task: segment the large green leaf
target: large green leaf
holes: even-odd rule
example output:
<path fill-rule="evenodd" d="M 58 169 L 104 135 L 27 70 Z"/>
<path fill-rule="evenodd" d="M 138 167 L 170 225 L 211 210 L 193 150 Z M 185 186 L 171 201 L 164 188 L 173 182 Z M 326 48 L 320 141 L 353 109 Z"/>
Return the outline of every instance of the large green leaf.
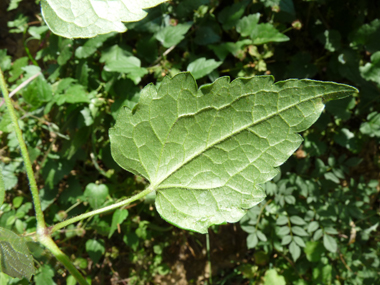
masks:
<path fill-rule="evenodd" d="M 35 270 L 33 262 L 33 258 L 30 253 L 25 243 L 24 239 L 11 231 L 0 227 L 0 271 L 5 273 L 12 277 L 23 278 L 30 279 L 33 274 L 34 274 Z"/>
<path fill-rule="evenodd" d="M 158 5 L 168 0 L 68 0 L 64 1 L 56 0 L 41 0 L 41 9 L 43 17 L 46 23 L 53 32 L 58 35 L 69 38 L 86 38 L 93 37 L 100 34 L 104 34 L 112 32 L 125 32 L 127 27 L 121 22 L 134 22 L 143 19 L 148 13 L 143 10 Z"/>
<path fill-rule="evenodd" d="M 308 80 L 289 80 L 275 83 L 273 76 L 261 76 L 249 78 L 240 78 L 231 82 L 228 77 L 219 78 L 212 84 L 204 85 L 199 90 L 191 73 L 180 73 L 171 79 L 166 76 L 158 89 L 151 84 L 143 89 L 139 102 L 132 111 L 127 108 L 120 112 L 115 127 L 110 130 L 111 150 L 115 161 L 126 170 L 145 177 L 151 183 L 149 188 L 156 191 L 156 208 L 164 219 L 182 228 L 204 233 L 210 225 L 239 221 L 246 211 L 264 199 L 265 195 L 261 185 L 275 176 L 278 172 L 277 168 L 301 145 L 302 139 L 297 133 L 306 129 L 317 120 L 324 107 L 324 102 L 333 99 L 342 98 L 357 92 L 356 88 L 341 84 Z"/>

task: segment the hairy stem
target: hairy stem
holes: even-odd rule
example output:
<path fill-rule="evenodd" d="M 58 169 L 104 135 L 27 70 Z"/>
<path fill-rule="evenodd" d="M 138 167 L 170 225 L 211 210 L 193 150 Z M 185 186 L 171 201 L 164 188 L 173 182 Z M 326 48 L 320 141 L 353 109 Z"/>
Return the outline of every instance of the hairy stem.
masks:
<path fill-rule="evenodd" d="M 5 187 L 3 178 L 2 173 L 2 168 L 0 164 L 0 207 L 3 203 L 5 198 Z"/>
<path fill-rule="evenodd" d="M 74 278 L 82 285 L 89 285 L 84 278 L 71 262 L 67 256 L 62 252 L 48 234 L 39 197 L 38 189 L 31 162 L 24 139 L 23 140 L 22 132 L 18 124 L 18 120 L 8 92 L 1 68 L 0 69 L 0 88 L 4 96 L 4 99 L 13 124 L 17 139 L 19 143 L 29 182 L 36 215 L 37 225 L 37 235 L 38 241 L 46 247 L 67 269 Z"/>
<path fill-rule="evenodd" d="M 75 217 L 59 223 L 55 225 L 50 228 L 50 232 L 52 233 L 60 229 L 69 225 L 87 218 L 89 218 L 98 214 L 104 213 L 127 205 L 131 203 L 144 197 L 150 193 L 154 191 L 154 189 L 150 187 L 147 188 L 147 189 L 129 198 L 122 201 L 109 206 L 104 207 L 87 213 L 79 215 Z"/>
<path fill-rule="evenodd" d="M 211 285 L 212 283 L 212 267 L 210 251 L 210 243 L 209 232 L 207 232 L 206 235 L 206 242 L 207 256 L 208 260 L 209 274 L 209 281 Z"/>
<path fill-rule="evenodd" d="M 68 257 L 63 253 L 52 239 L 50 236 L 45 235 L 41 235 L 40 237 L 39 235 L 39 242 L 43 245 L 50 250 L 50 251 L 56 258 L 59 261 L 63 264 L 80 285 L 89 285 L 88 283 L 78 270 L 72 263 Z"/>
<path fill-rule="evenodd" d="M 14 130 L 19 143 L 21 152 L 25 166 L 28 179 L 30 184 L 30 188 L 32 195 L 33 202 L 36 215 L 37 223 L 37 229 L 45 229 L 46 226 L 40 202 L 37 184 L 35 179 L 31 161 L 28 152 L 27 147 L 23 138 L 21 130 L 19 126 L 17 117 L 8 92 L 2 71 L 0 68 L 0 87 L 3 94 L 6 105 L 13 124 Z"/>

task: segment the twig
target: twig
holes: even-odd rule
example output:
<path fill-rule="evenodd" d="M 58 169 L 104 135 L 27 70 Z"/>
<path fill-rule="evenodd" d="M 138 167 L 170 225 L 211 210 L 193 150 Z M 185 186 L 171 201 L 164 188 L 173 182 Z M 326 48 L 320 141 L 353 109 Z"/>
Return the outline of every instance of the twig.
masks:
<path fill-rule="evenodd" d="M 297 274 L 298 275 L 300 279 L 304 279 L 304 278 L 298 271 L 296 267 L 294 262 L 284 254 L 281 252 L 276 250 L 279 254 L 289 262 L 294 269 Z"/>
<path fill-rule="evenodd" d="M 257 230 L 261 217 L 262 214 L 266 206 L 270 204 L 273 200 L 271 199 L 269 199 L 261 209 L 259 214 L 258 217 L 256 224 L 256 230 Z"/>
<path fill-rule="evenodd" d="M 45 153 L 40 163 L 38 164 L 43 167 L 47 158 L 51 151 L 53 146 L 55 143 L 57 139 L 56 136 L 51 143 L 48 149 Z M 36 171 L 35 176 L 36 180 L 38 181 L 40 173 L 39 171 Z"/>
<path fill-rule="evenodd" d="M 210 247 L 210 241 L 209 232 L 207 232 L 206 235 L 206 242 L 207 256 L 208 262 L 209 274 L 208 278 L 211 285 L 213 283 L 212 280 L 212 266 L 211 262 Z M 206 275 L 205 277 L 207 278 Z"/>
<path fill-rule="evenodd" d="M 11 92 L 9 94 L 9 98 L 10 98 L 16 94 L 19 91 L 27 85 L 41 74 L 43 73 L 39 72 L 37 73 L 26 80 L 17 87 Z M 0 103 L 0 107 L 5 103 L 4 99 L 2 99 Z"/>
<path fill-rule="evenodd" d="M 342 253 L 339 253 L 340 258 L 342 262 L 348 271 L 349 270 L 351 273 L 352 271 L 350 267 L 349 267 L 345 261 L 343 256 Z"/>
<path fill-rule="evenodd" d="M 159 57 L 150 65 L 150 67 L 153 66 L 158 63 L 161 59 L 169 54 L 169 53 L 177 46 L 175 45 L 169 48 Z"/>

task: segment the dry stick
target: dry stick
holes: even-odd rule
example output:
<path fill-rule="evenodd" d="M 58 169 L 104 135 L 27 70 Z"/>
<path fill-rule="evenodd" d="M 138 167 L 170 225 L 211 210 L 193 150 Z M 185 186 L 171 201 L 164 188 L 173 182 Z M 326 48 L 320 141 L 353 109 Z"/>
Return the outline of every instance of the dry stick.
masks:
<path fill-rule="evenodd" d="M 9 94 L 9 98 L 13 97 L 16 93 L 27 85 L 41 74 L 43 73 L 39 72 L 37 73 L 26 80 L 17 87 L 10 93 Z M 4 104 L 5 100 L 3 98 L 2 101 L 0 103 L 0 107 Z"/>

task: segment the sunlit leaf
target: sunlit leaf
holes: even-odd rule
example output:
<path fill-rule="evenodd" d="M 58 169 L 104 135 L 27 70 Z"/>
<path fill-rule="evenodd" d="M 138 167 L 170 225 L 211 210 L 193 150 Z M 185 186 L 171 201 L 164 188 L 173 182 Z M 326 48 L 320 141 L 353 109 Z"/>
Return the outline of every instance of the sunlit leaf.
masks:
<path fill-rule="evenodd" d="M 228 77 L 219 78 L 212 84 L 202 86 L 199 90 L 191 73 L 181 73 L 172 78 L 166 77 L 158 90 L 152 85 L 148 85 L 141 93 L 140 101 L 133 111 L 126 108 L 120 112 L 115 127 L 110 130 L 111 150 L 115 161 L 126 170 L 144 177 L 151 182 L 150 189 L 157 191 L 156 206 L 158 211 L 164 219 L 182 228 L 204 233 L 210 225 L 239 221 L 246 211 L 260 202 L 266 197 L 261 185 L 278 174 L 277 168 L 298 148 L 302 141 L 301 135 L 295 134 L 306 129 L 317 120 L 324 107 L 324 101 L 345 97 L 356 92 L 355 88 L 346 85 L 308 80 L 288 80 L 274 84 L 271 76 L 236 79 L 232 83 Z"/>
<path fill-rule="evenodd" d="M 105 0 L 101 1 L 97 0 L 68 0 L 64 1 L 56 0 L 41 0 L 41 9 L 43 17 L 46 23 L 53 32 L 58 35 L 69 38 L 86 38 L 93 37 L 100 34 L 104 34 L 112 32 L 125 32 L 127 27 L 121 22 L 134 22 L 143 19 L 148 13 L 143 10 L 158 5 L 168 0 Z"/>

